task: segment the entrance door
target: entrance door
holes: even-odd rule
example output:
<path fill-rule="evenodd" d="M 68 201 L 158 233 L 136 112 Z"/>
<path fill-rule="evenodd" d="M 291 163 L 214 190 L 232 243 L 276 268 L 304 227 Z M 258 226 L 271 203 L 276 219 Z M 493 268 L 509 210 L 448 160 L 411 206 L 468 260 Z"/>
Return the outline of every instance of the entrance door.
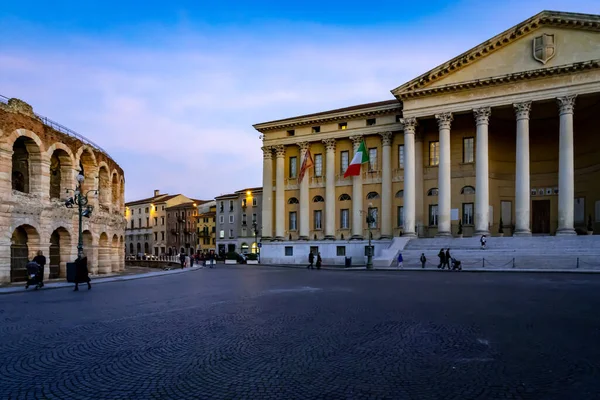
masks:
<path fill-rule="evenodd" d="M 55 279 L 59 277 L 60 265 L 60 238 L 58 232 L 54 231 L 51 236 L 50 240 L 49 257 L 49 279 Z"/>
<path fill-rule="evenodd" d="M 550 234 L 550 200 L 533 200 L 532 203 L 532 234 Z"/>

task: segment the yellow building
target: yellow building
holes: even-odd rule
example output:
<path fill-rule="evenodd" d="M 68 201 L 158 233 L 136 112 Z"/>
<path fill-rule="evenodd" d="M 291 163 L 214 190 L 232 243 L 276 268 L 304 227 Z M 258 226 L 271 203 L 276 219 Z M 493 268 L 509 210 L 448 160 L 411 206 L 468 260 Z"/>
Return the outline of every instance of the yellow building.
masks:
<path fill-rule="evenodd" d="M 211 250 L 216 251 L 216 201 L 208 201 L 210 202 L 198 206 L 197 227 L 197 250 L 204 252 L 208 252 Z"/>
<path fill-rule="evenodd" d="M 391 91 L 396 99 L 258 124 L 254 127 L 263 134 L 263 237 L 283 241 L 366 238 L 368 229 L 365 216 L 370 215 L 375 221 L 369 224 L 374 238 L 384 240 L 398 235 L 427 237 L 456 235 L 461 224 L 464 236 L 500 232 L 517 235 L 546 234 L 568 235 L 586 230 L 588 219 L 600 222 L 600 151 L 595 118 L 600 111 L 600 16 L 544 11 Z M 344 179 L 343 174 L 362 140 L 366 146 L 370 159 L 360 176 Z M 306 150 L 311 152 L 315 164 L 300 183 L 297 179 Z"/>

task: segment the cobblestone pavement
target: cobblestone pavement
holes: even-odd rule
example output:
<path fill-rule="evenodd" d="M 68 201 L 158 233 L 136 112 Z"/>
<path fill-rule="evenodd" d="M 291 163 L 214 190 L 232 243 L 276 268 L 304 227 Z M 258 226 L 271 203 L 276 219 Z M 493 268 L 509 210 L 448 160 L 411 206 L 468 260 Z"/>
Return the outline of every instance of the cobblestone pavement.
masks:
<path fill-rule="evenodd" d="M 314 271 L 266 267 L 238 266 L 106 284 L 74 292 L 68 289 L 18 293 L 0 297 L 0 399 L 9 399 L 349 399 L 597 399 L 600 393 L 600 317 L 600 275 L 480 273 L 476 274 L 358 271 Z"/>

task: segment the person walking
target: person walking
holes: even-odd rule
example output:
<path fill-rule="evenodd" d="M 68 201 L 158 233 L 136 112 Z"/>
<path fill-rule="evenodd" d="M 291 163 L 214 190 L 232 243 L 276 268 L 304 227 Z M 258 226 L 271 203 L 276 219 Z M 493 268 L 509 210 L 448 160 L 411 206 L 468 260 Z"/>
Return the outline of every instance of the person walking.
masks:
<path fill-rule="evenodd" d="M 449 247 L 446 251 L 445 256 L 445 263 L 444 265 L 448 267 L 448 270 L 452 269 L 451 268 L 450 264 L 451 258 L 450 251 Z M 444 269 L 444 267 L 441 268 Z"/>
<path fill-rule="evenodd" d="M 308 260 L 309 262 L 309 266 L 308 264 L 307 269 L 314 269 L 313 265 L 314 261 L 314 254 L 311 252 L 309 252 Z"/>
<path fill-rule="evenodd" d="M 46 258 L 43 254 L 42 250 L 37 251 L 37 255 L 33 258 L 33 262 L 36 262 L 39 266 L 39 286 L 42 287 L 44 286 L 44 281 L 43 283 L 44 275 L 44 269 L 46 262 Z"/>
<path fill-rule="evenodd" d="M 486 235 L 482 235 L 480 239 L 481 247 L 481 249 L 486 249 L 486 245 L 487 241 Z"/>
<path fill-rule="evenodd" d="M 403 266 L 403 257 L 401 251 L 398 255 L 397 262 L 397 266 L 398 268 L 402 268 Z"/>
<path fill-rule="evenodd" d="M 184 269 L 186 256 L 185 255 L 184 253 L 180 253 L 179 260 L 180 258 L 181 269 Z"/>
<path fill-rule="evenodd" d="M 420 257 L 420 261 L 422 265 L 423 270 L 425 267 L 426 262 L 426 258 L 423 252 Z"/>
<path fill-rule="evenodd" d="M 205 257 L 203 252 L 202 251 L 199 255 L 198 261 L 200 265 L 201 264 L 204 268 L 206 265 Z"/>
<path fill-rule="evenodd" d="M 215 254 L 214 252 L 210 252 L 209 257 L 210 266 L 208 267 L 212 269 L 213 267 L 214 262 L 215 258 Z"/>
<path fill-rule="evenodd" d="M 79 291 L 78 287 L 79 283 L 87 283 L 89 291 L 91 288 L 91 279 L 89 279 L 88 260 L 84 253 L 83 255 L 75 260 L 75 286 L 74 291 Z"/>
<path fill-rule="evenodd" d="M 316 267 L 319 271 L 321 269 L 322 261 L 322 260 L 320 252 L 318 252 L 316 262 Z"/>
<path fill-rule="evenodd" d="M 439 269 L 444 267 L 443 266 L 445 262 L 445 255 L 443 247 L 438 254 L 439 260 L 439 264 L 437 268 Z"/>

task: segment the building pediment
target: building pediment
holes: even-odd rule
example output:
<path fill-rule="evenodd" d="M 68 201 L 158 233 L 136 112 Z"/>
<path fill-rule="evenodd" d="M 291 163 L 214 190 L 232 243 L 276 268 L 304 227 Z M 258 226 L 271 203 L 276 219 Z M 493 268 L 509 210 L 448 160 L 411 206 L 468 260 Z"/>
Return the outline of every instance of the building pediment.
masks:
<path fill-rule="evenodd" d="M 596 15 L 543 11 L 535 16 L 393 90 L 392 93 L 400 100 L 427 95 L 491 85 L 495 85 L 527 79 L 536 79 L 550 75 L 567 74 L 600 67 L 600 16 Z"/>

